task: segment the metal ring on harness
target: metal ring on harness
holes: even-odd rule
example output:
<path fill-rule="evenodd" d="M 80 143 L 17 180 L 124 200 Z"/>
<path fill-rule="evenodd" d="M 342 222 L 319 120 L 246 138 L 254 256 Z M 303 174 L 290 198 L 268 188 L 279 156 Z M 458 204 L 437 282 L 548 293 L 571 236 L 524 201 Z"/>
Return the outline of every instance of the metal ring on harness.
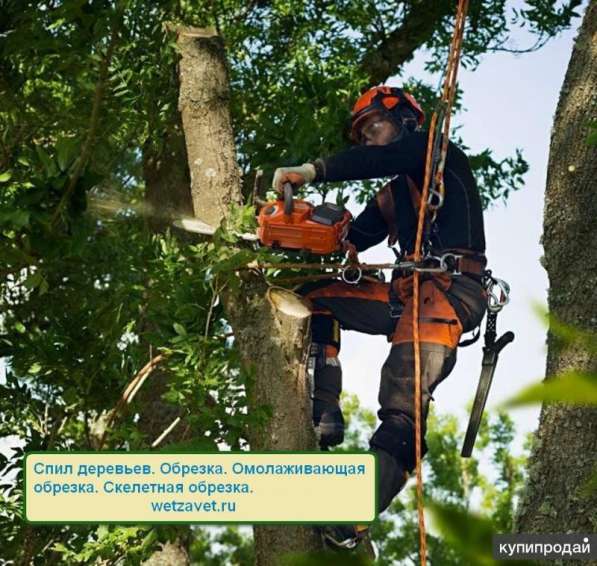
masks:
<path fill-rule="evenodd" d="M 491 277 L 488 281 L 486 288 L 488 296 L 488 310 L 495 313 L 499 312 L 503 307 L 509 303 L 510 286 L 507 282 L 499 278 Z"/>
<path fill-rule="evenodd" d="M 362 269 L 359 267 L 355 267 L 348 265 L 341 270 L 341 277 L 344 282 L 351 285 L 355 285 L 359 283 L 362 277 Z M 350 276 L 349 273 L 353 273 L 356 275 L 354 277 Z"/>
<path fill-rule="evenodd" d="M 438 191 L 434 188 L 429 187 L 429 194 L 427 204 L 429 209 L 435 212 L 435 211 L 443 206 L 444 202 L 444 195 L 442 192 Z M 433 198 L 437 198 L 437 202 L 433 202 Z"/>

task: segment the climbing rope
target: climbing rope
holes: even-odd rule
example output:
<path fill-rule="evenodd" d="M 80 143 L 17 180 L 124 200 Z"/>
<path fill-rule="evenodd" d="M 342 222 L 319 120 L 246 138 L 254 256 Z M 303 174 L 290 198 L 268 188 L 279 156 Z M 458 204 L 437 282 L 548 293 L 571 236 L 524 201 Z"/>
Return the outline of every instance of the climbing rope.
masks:
<path fill-rule="evenodd" d="M 449 55 L 440 108 L 433 113 L 429 128 L 424 181 L 421 196 L 421 203 L 419 208 L 416 241 L 414 251 L 414 263 L 420 263 L 422 256 L 423 237 L 427 211 L 432 212 L 431 223 L 435 220 L 438 210 L 443 204 L 445 190 L 443 180 L 443 173 L 448 146 L 450 118 L 456 87 L 456 81 L 466 15 L 468 8 L 468 0 L 459 0 L 454 31 Z M 415 389 L 414 401 L 415 405 L 415 450 L 419 536 L 419 553 L 421 566 L 426 566 L 427 550 L 423 495 L 423 485 L 421 459 L 422 422 L 421 369 L 419 323 L 419 311 L 420 271 L 414 271 L 413 280 L 413 335 L 414 357 Z M 437 156 L 437 146 L 436 130 L 443 120 L 443 125 L 440 150 Z M 433 186 L 429 187 L 433 178 Z"/>

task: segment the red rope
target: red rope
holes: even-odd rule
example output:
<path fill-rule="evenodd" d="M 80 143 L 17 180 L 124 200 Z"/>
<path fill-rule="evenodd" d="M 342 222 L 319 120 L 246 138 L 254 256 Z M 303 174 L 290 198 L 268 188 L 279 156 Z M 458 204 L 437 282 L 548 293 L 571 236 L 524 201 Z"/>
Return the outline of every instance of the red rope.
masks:
<path fill-rule="evenodd" d="M 456 80 L 461 49 L 466 15 L 468 8 L 468 0 L 459 0 L 455 26 L 449 57 L 442 98 L 442 102 L 445 107 L 445 117 L 442 132 L 443 136 L 438 167 L 435 173 L 435 179 L 442 198 L 439 204 L 434 207 L 428 205 L 428 199 L 432 168 L 433 149 L 438 118 L 437 111 L 432 116 L 429 129 L 424 180 L 419 210 L 416 240 L 414 251 L 414 262 L 421 262 L 423 233 L 427 209 L 435 213 L 443 201 L 444 192 L 443 173 L 447 151 L 449 136 L 450 117 L 456 88 Z M 419 529 L 419 550 L 421 566 L 426 566 L 427 547 L 424 511 L 421 444 L 422 438 L 422 396 L 419 321 L 420 301 L 419 297 L 420 285 L 420 273 L 415 270 L 413 282 L 413 334 L 415 389 L 414 399 L 415 407 L 415 447 L 418 521 Z"/>

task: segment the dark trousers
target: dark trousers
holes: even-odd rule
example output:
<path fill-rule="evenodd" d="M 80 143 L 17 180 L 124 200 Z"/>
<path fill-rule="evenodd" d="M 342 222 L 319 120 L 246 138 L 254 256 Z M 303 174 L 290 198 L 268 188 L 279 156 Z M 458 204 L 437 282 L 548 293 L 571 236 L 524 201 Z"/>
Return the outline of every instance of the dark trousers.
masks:
<path fill-rule="evenodd" d="M 389 298 L 390 284 L 368 280 L 354 286 L 335 280 L 305 285 L 300 292 L 312 302 L 312 341 L 324 348 L 331 347 L 331 353 L 340 351 L 339 328 L 358 331 L 374 335 L 385 335 L 392 344 L 389 354 L 382 368 L 378 400 L 380 405 L 378 416 L 381 423 L 370 440 L 370 448 L 378 454 L 379 474 L 379 512 L 384 511 L 405 483 L 407 475 L 415 468 L 414 355 L 412 328 L 412 276 L 395 282 L 393 286 L 403 309 L 401 317 L 395 318 L 390 317 Z M 425 423 L 432 394 L 437 385 L 447 377 L 455 365 L 457 345 L 462 333 L 474 329 L 482 320 L 486 306 L 486 294 L 479 281 L 466 275 L 452 276 L 443 274 L 423 278 L 420 289 L 419 332 L 420 336 L 423 433 L 422 454 L 427 450 L 424 441 Z M 316 366 L 315 377 L 314 398 L 326 404 L 338 403 L 341 390 L 341 372 L 339 364 L 325 365 Z"/>

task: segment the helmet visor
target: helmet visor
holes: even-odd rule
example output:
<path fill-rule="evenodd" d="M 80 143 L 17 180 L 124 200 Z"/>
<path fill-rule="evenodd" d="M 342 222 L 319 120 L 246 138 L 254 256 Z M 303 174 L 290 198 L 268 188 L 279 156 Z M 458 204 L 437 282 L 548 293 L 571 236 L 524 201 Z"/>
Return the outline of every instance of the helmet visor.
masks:
<path fill-rule="evenodd" d="M 368 119 L 374 116 L 380 119 L 388 119 L 385 112 L 377 108 L 373 108 L 369 107 L 356 114 L 352 119 L 351 137 L 354 142 L 358 144 L 362 144 L 362 129 Z"/>

